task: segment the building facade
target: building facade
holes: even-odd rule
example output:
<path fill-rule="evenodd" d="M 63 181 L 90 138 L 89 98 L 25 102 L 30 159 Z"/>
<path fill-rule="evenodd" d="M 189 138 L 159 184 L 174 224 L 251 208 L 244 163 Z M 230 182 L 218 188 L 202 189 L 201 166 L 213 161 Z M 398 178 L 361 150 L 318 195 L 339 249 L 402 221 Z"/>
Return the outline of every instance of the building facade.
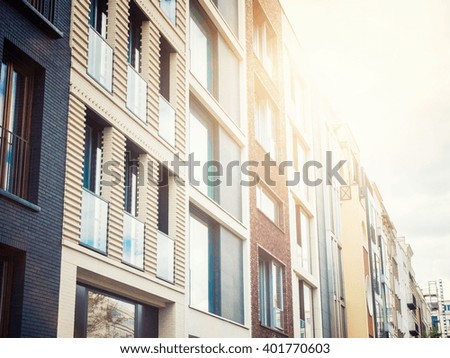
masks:
<path fill-rule="evenodd" d="M 90 2 L 74 1 L 72 7 L 70 38 L 71 62 L 67 150 L 62 241 L 61 280 L 58 325 L 58 337 L 179 337 L 185 335 L 185 304 L 186 272 L 185 268 L 187 195 L 185 172 L 176 167 L 176 159 L 184 160 L 186 151 L 186 114 L 187 108 L 186 65 L 187 3 L 183 1 L 167 1 L 91 0 Z"/>
<path fill-rule="evenodd" d="M 69 47 L 70 1 L 53 1 L 9 1 L 1 0 L 0 5 L 0 59 L 1 63 L 0 76 L 0 337 L 56 337 L 60 280 L 61 247 L 60 243 L 63 208 L 64 178 L 66 135 L 67 124 L 70 51 Z"/>

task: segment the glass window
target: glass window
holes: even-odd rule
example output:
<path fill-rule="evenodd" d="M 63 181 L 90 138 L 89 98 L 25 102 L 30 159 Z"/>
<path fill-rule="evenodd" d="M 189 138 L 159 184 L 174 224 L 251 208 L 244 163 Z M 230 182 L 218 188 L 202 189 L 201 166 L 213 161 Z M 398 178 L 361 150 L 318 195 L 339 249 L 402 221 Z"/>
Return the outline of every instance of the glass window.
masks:
<path fill-rule="evenodd" d="M 272 76 L 274 68 L 275 39 L 272 31 L 266 21 L 260 22 L 255 21 L 254 32 L 254 50 L 256 54 L 262 63 L 269 75 Z"/>
<path fill-rule="evenodd" d="M 260 187 L 259 186 L 256 188 L 257 202 L 257 208 L 261 210 L 269 219 L 277 225 L 279 224 L 279 204 Z"/>
<path fill-rule="evenodd" d="M 209 92 L 213 92 L 213 42 L 211 30 L 207 25 L 207 22 L 195 7 L 191 7 L 190 32 L 190 65 L 191 71 L 197 79 Z"/>
<path fill-rule="evenodd" d="M 313 305 L 313 301 L 312 288 L 307 284 L 302 281 L 299 281 L 300 297 L 300 315 L 301 323 L 300 321 L 301 333 L 301 338 L 314 338 L 314 322 Z"/>
<path fill-rule="evenodd" d="M 266 153 L 270 153 L 271 158 L 275 159 L 277 154 L 276 145 L 276 127 L 274 119 L 274 113 L 271 103 L 266 99 L 258 99 L 257 101 L 255 117 L 256 116 L 255 126 L 256 124 L 256 137 L 258 141 L 262 146 Z"/>
<path fill-rule="evenodd" d="M 176 23 L 176 7 L 177 1 L 175 0 L 160 0 L 160 7 L 169 19 L 175 26 Z"/>
<path fill-rule="evenodd" d="M 33 89 L 33 76 L 25 73 L 19 64 L 8 61 L 1 63 L 0 80 L 0 188 L 25 199 L 28 199 L 28 193 L 30 158 L 30 137 L 31 115 L 31 108 Z"/>
<path fill-rule="evenodd" d="M 137 154 L 130 150 L 125 152 L 125 170 L 124 177 L 125 183 L 124 187 L 125 201 L 125 211 L 133 216 L 137 216 L 137 205 L 138 183 L 138 179 L 139 163 Z"/>
<path fill-rule="evenodd" d="M 91 0 L 90 5 L 89 23 L 92 28 L 96 30 L 98 34 L 99 34 L 104 38 L 106 38 L 107 26 L 107 0 Z"/>
<path fill-rule="evenodd" d="M 238 36 L 239 22 L 239 18 L 238 14 L 239 10 L 238 6 L 239 0 L 214 0 L 214 3 L 228 24 L 235 35 Z"/>
<path fill-rule="evenodd" d="M 141 67 L 141 53 L 142 33 L 142 29 L 143 17 L 133 1 L 130 4 L 130 8 L 128 42 L 128 62 L 139 74 Z"/>
<path fill-rule="evenodd" d="M 100 194 L 100 186 L 102 151 L 102 131 L 94 124 L 87 123 L 85 130 L 84 157 L 83 174 L 83 187 L 98 195 Z"/>
<path fill-rule="evenodd" d="M 260 323 L 265 326 L 271 327 L 282 330 L 284 329 L 283 291 L 283 269 L 281 265 L 273 259 L 269 258 L 264 255 L 259 262 L 259 292 L 260 314 Z"/>
<path fill-rule="evenodd" d="M 133 302 L 93 289 L 81 285 L 77 285 L 76 298 L 75 330 L 74 337 L 79 338 L 158 338 L 158 309 L 145 305 Z"/>
<path fill-rule="evenodd" d="M 242 241 L 228 231 L 209 219 L 203 219 L 191 214 L 190 221 L 190 277 L 191 281 L 190 300 L 191 306 L 204 311 L 209 312 L 242 324 L 244 323 L 243 288 L 243 252 Z"/>
<path fill-rule="evenodd" d="M 301 207 L 300 205 L 296 205 L 296 215 L 297 237 L 297 242 L 299 253 L 300 266 L 311 272 L 312 268 L 311 261 L 311 244 L 310 219 Z"/>

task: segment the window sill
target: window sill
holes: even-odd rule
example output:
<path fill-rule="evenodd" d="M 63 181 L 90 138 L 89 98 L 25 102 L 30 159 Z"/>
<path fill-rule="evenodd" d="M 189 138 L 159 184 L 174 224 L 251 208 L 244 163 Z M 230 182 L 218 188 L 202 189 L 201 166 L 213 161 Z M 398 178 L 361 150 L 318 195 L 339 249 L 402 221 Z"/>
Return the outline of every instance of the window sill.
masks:
<path fill-rule="evenodd" d="M 36 212 L 41 212 L 41 208 L 38 206 L 30 202 L 3 189 L 0 189 L 0 196 L 2 196 L 21 205 L 30 209 Z"/>
<path fill-rule="evenodd" d="M 282 330 L 272 327 L 265 325 L 261 323 L 260 322 L 260 327 L 271 331 L 286 337 L 290 337 L 284 332 L 286 331 Z"/>
<path fill-rule="evenodd" d="M 189 305 L 189 308 L 195 311 L 199 312 L 208 316 L 212 317 L 239 327 L 243 329 L 249 330 L 249 327 L 248 327 L 244 324 L 239 323 L 234 321 L 215 314 L 201 309 L 195 307 L 191 305 Z"/>
<path fill-rule="evenodd" d="M 21 2 L 14 2 L 19 8 L 23 9 L 26 13 L 30 15 L 30 20 L 32 21 L 39 27 L 53 37 L 58 38 L 63 38 L 64 33 L 61 31 L 51 22 L 29 3 L 24 0 L 19 1 Z"/>

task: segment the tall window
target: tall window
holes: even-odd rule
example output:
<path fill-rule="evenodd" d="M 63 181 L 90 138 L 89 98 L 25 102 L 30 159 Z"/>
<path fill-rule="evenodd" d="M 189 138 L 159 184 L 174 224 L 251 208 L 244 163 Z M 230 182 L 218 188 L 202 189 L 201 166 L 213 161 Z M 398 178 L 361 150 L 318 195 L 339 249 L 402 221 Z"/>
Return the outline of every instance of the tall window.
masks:
<path fill-rule="evenodd" d="M 243 249 L 241 240 L 219 225 L 203 215 L 190 214 L 190 275 L 191 281 L 190 303 L 192 307 L 223 317 L 242 324 L 244 323 L 243 286 Z"/>
<path fill-rule="evenodd" d="M 280 223 L 280 209 L 278 201 L 268 194 L 265 190 L 258 186 L 256 189 L 256 194 L 257 208 L 261 210 L 269 219 L 277 225 L 281 224 Z"/>
<path fill-rule="evenodd" d="M 274 70 L 275 48 L 275 36 L 273 32 L 266 19 L 256 19 L 254 27 L 254 42 L 253 46 L 256 54 L 262 63 L 269 75 L 272 76 Z"/>
<path fill-rule="evenodd" d="M 107 28 L 107 0 L 91 0 L 90 5 L 90 10 L 89 23 L 94 30 L 104 38 L 106 38 Z"/>
<path fill-rule="evenodd" d="M 297 241 L 299 257 L 300 265 L 309 272 L 313 271 L 312 270 L 311 257 L 311 240 L 310 223 L 310 219 L 301 207 L 300 205 L 296 205 L 296 221 Z"/>
<path fill-rule="evenodd" d="M 214 66 L 213 62 L 215 49 L 214 50 L 215 45 L 213 37 L 213 33 L 208 21 L 196 7 L 192 5 L 191 9 L 190 30 L 190 51 L 191 57 L 190 61 L 191 71 L 197 79 L 209 92 L 213 93 L 213 74 Z"/>
<path fill-rule="evenodd" d="M 301 338 L 314 338 L 314 325 L 313 302 L 313 292 L 311 287 L 303 281 L 299 281 L 299 285 L 300 309 L 300 316 Z"/>
<path fill-rule="evenodd" d="M 17 63 L 13 61 L 6 60 L 1 63 L 0 82 L 0 188 L 25 199 L 28 198 L 30 143 L 30 137 L 31 113 L 33 89 L 33 75 L 24 63 Z"/>
<path fill-rule="evenodd" d="M 160 7 L 169 19 L 175 26 L 176 23 L 176 8 L 177 0 L 160 0 Z"/>
<path fill-rule="evenodd" d="M 125 154 L 125 171 L 124 175 L 125 183 L 125 211 L 134 216 L 137 216 L 137 205 L 138 183 L 138 177 L 139 165 L 138 156 L 135 152 L 131 150 L 127 150 Z"/>
<path fill-rule="evenodd" d="M 86 125 L 85 136 L 84 158 L 83 173 L 83 187 L 100 196 L 101 159 L 102 161 L 102 130 L 94 123 L 89 123 Z"/>
<path fill-rule="evenodd" d="M 261 255 L 259 262 L 259 304 L 260 322 L 262 325 L 282 330 L 284 329 L 284 310 L 283 302 L 284 288 L 283 267 L 276 261 L 266 255 Z"/>
<path fill-rule="evenodd" d="M 268 99 L 258 99 L 256 105 L 255 119 L 256 131 L 256 137 L 258 141 L 262 146 L 266 153 L 270 153 L 271 158 L 275 159 L 277 154 L 276 145 L 277 147 L 276 136 L 276 124 L 274 116 L 274 111 L 272 106 Z"/>
<path fill-rule="evenodd" d="M 139 74 L 141 71 L 141 58 L 142 26 L 143 18 L 133 0 L 130 4 L 129 29 L 128 50 L 128 62 Z"/>
<path fill-rule="evenodd" d="M 164 234 L 169 235 L 169 172 L 167 168 L 160 164 L 159 178 L 158 187 L 158 230 Z"/>

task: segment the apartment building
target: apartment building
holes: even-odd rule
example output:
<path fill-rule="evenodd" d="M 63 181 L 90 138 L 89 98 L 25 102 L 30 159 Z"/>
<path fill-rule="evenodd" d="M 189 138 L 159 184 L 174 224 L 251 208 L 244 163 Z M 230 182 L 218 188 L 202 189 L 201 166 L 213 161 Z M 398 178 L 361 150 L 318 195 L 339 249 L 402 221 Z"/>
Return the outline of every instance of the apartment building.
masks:
<path fill-rule="evenodd" d="M 442 303 L 442 316 L 441 314 L 443 324 L 442 337 L 445 338 L 450 338 L 450 334 L 449 330 L 450 326 L 450 300 L 443 300 Z"/>
<path fill-rule="evenodd" d="M 70 1 L 60 0 L 55 8 L 55 1 L 7 1 L 1 0 L 0 5 L 0 208 L 0 337 L 52 337 L 56 335 L 57 321 L 61 250 L 60 243 L 63 206 L 64 178 L 60 173 L 64 172 L 70 53 L 69 42 Z"/>
<path fill-rule="evenodd" d="M 315 188 L 310 182 L 310 177 L 307 163 L 317 157 L 314 152 L 312 131 L 313 123 L 313 89 L 305 56 L 293 29 L 283 11 L 282 20 L 283 57 L 285 113 L 286 133 L 286 159 L 293 164 L 288 170 L 289 185 L 289 197 L 287 207 L 289 218 L 289 226 L 292 278 L 292 292 L 293 336 L 304 338 L 322 337 L 322 318 L 319 271 L 319 262 L 317 229 Z"/>
<path fill-rule="evenodd" d="M 60 294 L 57 337 L 185 337 L 185 303 L 186 275 L 185 271 L 187 194 L 185 171 L 178 169 L 174 162 L 185 160 L 186 148 L 185 138 L 187 102 L 186 67 L 187 5 L 185 1 L 93 0 L 86 2 L 72 1 L 70 34 L 71 60 L 67 152 L 65 178 Z"/>
<path fill-rule="evenodd" d="M 186 292 L 187 318 L 186 328 L 188 337 L 251 337 L 250 264 L 250 227 L 248 186 L 241 184 L 241 180 L 247 180 L 241 174 L 241 166 L 248 158 L 248 135 L 246 78 L 246 32 L 245 19 L 247 10 L 244 1 L 232 0 L 191 0 L 189 6 L 189 60 L 188 83 L 189 92 L 188 135 L 188 152 L 193 161 L 198 161 L 199 166 L 190 170 L 188 193 L 189 206 L 187 214 L 189 225 L 187 248 L 187 264 L 189 288 Z"/>
<path fill-rule="evenodd" d="M 344 283 L 345 279 L 343 268 L 345 254 L 343 247 L 342 225 L 343 221 L 340 200 L 348 197 L 349 193 L 346 186 L 342 186 L 336 178 L 323 177 L 323 182 L 315 187 L 317 222 L 318 252 L 320 279 L 320 290 L 323 338 L 339 338 L 347 336 L 347 318 L 346 295 Z M 316 113 L 313 126 L 315 159 L 324 166 L 330 158 L 335 164 L 344 158 L 341 152 L 339 140 L 334 130 L 335 116 L 328 103 L 319 96 L 315 103 Z"/>

